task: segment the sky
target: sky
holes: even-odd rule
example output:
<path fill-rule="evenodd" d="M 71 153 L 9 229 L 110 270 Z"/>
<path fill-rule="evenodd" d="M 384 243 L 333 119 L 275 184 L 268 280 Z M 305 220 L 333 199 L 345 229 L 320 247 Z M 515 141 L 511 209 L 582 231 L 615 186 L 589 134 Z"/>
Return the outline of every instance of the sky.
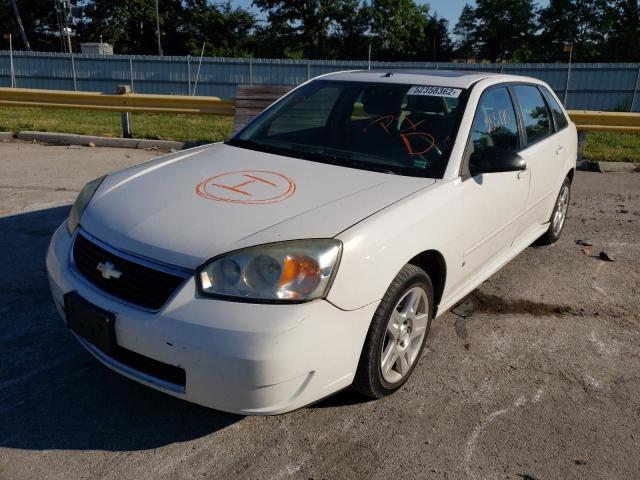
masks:
<path fill-rule="evenodd" d="M 419 4 L 424 4 L 426 3 L 430 5 L 430 10 L 437 12 L 439 16 L 446 18 L 449 22 L 449 29 L 452 30 L 455 26 L 465 4 L 475 5 L 475 0 L 415 0 Z M 232 0 L 232 5 L 251 9 L 252 0 Z M 540 5 L 547 4 L 549 0 L 538 0 L 536 3 Z"/>

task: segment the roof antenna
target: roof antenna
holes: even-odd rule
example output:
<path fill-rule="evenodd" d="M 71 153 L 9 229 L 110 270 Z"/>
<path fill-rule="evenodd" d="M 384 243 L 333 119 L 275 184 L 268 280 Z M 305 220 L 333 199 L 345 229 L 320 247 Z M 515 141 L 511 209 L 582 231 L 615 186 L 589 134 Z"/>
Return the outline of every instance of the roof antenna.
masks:
<path fill-rule="evenodd" d="M 389 77 L 393 76 L 393 72 L 388 72 L 382 77 L 386 78 L 390 78 Z"/>

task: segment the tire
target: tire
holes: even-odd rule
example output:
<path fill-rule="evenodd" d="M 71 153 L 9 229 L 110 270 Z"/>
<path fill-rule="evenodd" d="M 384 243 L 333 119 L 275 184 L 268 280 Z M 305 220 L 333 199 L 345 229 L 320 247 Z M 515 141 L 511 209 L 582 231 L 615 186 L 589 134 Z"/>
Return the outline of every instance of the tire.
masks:
<path fill-rule="evenodd" d="M 434 296 L 432 282 L 425 271 L 413 265 L 406 264 L 394 279 L 385 294 L 373 317 L 362 351 L 354 381 L 353 388 L 366 396 L 377 399 L 389 395 L 400 388 L 408 379 L 419 361 L 431 324 L 434 308 Z M 382 359 L 384 353 L 386 361 Z"/>
<path fill-rule="evenodd" d="M 570 198 L 571 181 L 567 176 L 562 185 L 554 206 L 549 222 L 549 229 L 540 237 L 536 243 L 538 245 L 550 245 L 554 243 L 560 238 L 566 219 Z"/>

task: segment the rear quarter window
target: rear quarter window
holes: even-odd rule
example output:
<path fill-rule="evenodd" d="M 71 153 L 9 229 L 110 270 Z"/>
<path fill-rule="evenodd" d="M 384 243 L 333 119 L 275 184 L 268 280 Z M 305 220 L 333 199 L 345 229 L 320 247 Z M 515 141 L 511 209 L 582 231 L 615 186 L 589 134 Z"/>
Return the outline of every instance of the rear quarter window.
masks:
<path fill-rule="evenodd" d="M 546 87 L 539 87 L 543 94 L 552 112 L 553 117 L 555 122 L 556 130 L 557 131 L 561 130 L 568 126 L 568 121 L 561 107 L 554 97 Z"/>

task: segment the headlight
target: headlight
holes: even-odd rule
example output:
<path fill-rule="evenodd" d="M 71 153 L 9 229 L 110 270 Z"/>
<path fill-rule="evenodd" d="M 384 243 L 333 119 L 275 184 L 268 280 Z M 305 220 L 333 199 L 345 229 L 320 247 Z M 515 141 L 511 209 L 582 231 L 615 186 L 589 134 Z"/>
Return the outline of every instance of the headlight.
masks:
<path fill-rule="evenodd" d="M 207 296 L 262 302 L 300 302 L 324 297 L 327 293 L 337 269 L 342 248 L 341 242 L 331 239 L 312 239 L 281 242 L 247 248 L 216 257 L 199 269 L 196 277 L 200 293 Z"/>
<path fill-rule="evenodd" d="M 102 182 L 107 176 L 102 176 L 86 184 L 77 197 L 71 209 L 67 222 L 67 227 L 70 234 L 73 234 L 79 223 L 82 215 L 88 204 Z"/>

